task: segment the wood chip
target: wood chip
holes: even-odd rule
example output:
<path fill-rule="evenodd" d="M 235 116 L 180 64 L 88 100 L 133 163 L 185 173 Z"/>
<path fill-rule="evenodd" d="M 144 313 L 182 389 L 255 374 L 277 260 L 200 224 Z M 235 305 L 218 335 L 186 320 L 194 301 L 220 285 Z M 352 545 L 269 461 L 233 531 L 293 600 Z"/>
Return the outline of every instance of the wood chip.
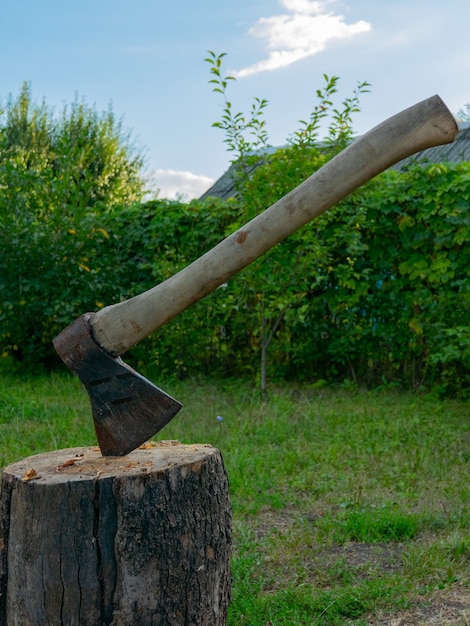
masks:
<path fill-rule="evenodd" d="M 35 469 L 31 468 L 25 473 L 25 474 L 22 479 L 24 481 L 28 481 L 36 479 L 40 478 L 39 477 Z"/>
<path fill-rule="evenodd" d="M 76 461 L 75 459 L 69 459 L 60 465 L 56 467 L 56 471 L 60 471 L 63 469 L 74 465 Z"/>
<path fill-rule="evenodd" d="M 149 441 L 139 446 L 139 449 L 144 450 L 148 449 L 152 449 L 154 446 L 153 442 Z"/>

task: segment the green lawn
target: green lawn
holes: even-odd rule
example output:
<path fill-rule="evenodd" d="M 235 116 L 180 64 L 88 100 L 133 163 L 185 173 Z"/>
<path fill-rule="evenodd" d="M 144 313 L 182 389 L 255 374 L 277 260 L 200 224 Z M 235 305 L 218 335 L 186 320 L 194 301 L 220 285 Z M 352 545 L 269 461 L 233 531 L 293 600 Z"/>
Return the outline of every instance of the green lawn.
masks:
<path fill-rule="evenodd" d="M 236 381 L 209 383 L 154 381 L 185 404 L 183 410 L 159 435 L 165 439 L 177 439 L 184 443 L 209 443 L 221 449 L 229 476 L 234 517 L 233 591 L 228 624 L 251 626 L 369 624 L 380 615 L 395 615 L 427 600 L 437 592 L 470 588 L 470 423 L 467 403 L 407 393 L 290 385 L 273 388 L 266 402 L 249 383 Z M 4 465 L 35 453 L 72 446 L 96 444 L 88 400 L 77 379 L 65 373 L 31 375 L 0 373 L 0 463 Z"/>

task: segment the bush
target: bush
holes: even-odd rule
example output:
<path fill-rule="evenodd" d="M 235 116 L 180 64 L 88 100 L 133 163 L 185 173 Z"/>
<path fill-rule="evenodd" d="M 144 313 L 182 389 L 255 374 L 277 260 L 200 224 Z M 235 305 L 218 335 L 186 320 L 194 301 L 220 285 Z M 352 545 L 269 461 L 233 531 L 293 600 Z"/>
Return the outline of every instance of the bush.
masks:
<path fill-rule="evenodd" d="M 38 105 L 32 101 L 30 87 L 25 83 L 16 101 L 11 97 L 0 111 L 0 243 L 2 251 L 0 259 L 0 351 L 5 356 L 12 354 L 19 359 L 34 362 L 47 359 L 51 352 L 50 341 L 55 330 L 71 320 L 78 307 L 96 309 L 98 300 L 122 296 L 113 279 L 116 258 L 111 239 L 106 229 L 109 217 L 122 205 L 141 200 L 144 187 L 139 177 L 142 161 L 111 111 L 101 114 L 77 100 L 57 115 L 43 103 Z"/>

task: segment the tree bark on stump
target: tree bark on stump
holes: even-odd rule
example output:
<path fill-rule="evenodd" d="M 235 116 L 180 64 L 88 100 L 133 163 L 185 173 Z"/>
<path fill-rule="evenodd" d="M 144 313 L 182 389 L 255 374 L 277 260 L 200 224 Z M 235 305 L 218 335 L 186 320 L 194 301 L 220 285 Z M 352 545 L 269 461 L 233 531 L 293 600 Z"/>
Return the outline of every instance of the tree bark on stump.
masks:
<path fill-rule="evenodd" d="M 226 474 L 220 452 L 208 444 L 184 445 L 177 442 L 159 442 L 139 449 L 124 457 L 102 457 L 98 448 L 70 448 L 30 457 L 3 469 L 0 508 L 0 625 L 9 626 L 220 626 L 225 625 L 230 592 L 231 511 Z"/>

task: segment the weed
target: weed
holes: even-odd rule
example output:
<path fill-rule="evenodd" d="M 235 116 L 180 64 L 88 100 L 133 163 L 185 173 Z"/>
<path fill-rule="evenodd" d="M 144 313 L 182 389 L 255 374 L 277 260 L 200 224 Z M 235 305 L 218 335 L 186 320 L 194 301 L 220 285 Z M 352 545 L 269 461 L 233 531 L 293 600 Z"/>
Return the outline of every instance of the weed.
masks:
<path fill-rule="evenodd" d="M 415 537 L 419 529 L 419 520 L 414 516 L 387 508 L 385 509 L 353 510 L 343 517 L 339 522 L 339 541 L 377 542 L 398 541 L 405 541 Z"/>

